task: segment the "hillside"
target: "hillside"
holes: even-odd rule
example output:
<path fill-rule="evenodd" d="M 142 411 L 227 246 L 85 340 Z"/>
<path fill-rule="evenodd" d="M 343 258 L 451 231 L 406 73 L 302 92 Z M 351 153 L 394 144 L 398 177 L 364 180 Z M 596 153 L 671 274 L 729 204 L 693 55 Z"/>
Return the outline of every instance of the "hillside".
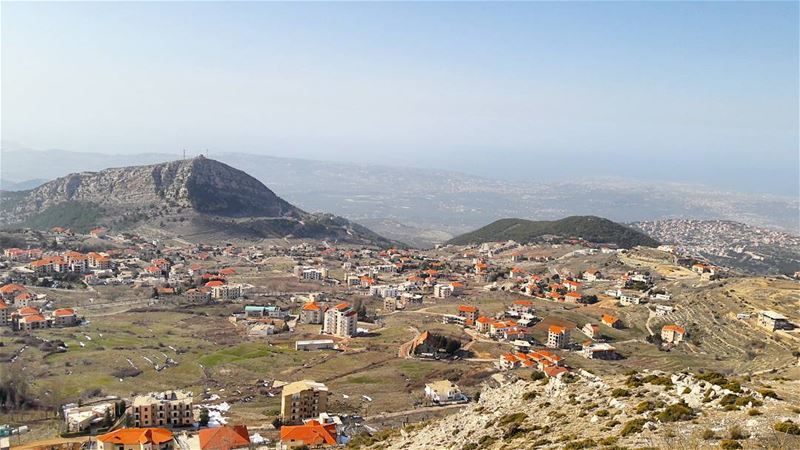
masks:
<path fill-rule="evenodd" d="M 95 226 L 103 226 L 119 231 L 141 228 L 156 228 L 186 236 L 213 234 L 234 237 L 289 237 L 330 239 L 366 243 L 388 243 L 384 238 L 342 218 L 326 214 L 310 214 L 285 201 L 259 181 L 246 173 L 222 163 L 202 157 L 152 165 L 105 169 L 98 172 L 75 173 L 46 183 L 32 190 L 2 193 L 2 217 L 0 223 L 5 226 L 24 226 L 40 229 L 62 226 L 85 232 Z"/>
<path fill-rule="evenodd" d="M 562 219 L 551 221 L 535 221 L 511 218 L 498 220 L 477 230 L 453 238 L 447 243 L 459 245 L 475 244 L 487 242 L 511 240 L 524 243 L 545 235 L 550 235 L 581 238 L 594 243 L 606 243 L 615 244 L 624 248 L 628 248 L 639 245 L 648 246 L 657 246 L 658 242 L 643 233 L 606 219 L 593 216 L 573 216 Z"/>
<path fill-rule="evenodd" d="M 351 448 L 422 450 L 432 448 L 454 450 L 546 449 L 573 450 L 592 448 L 768 448 L 781 449 L 798 448 L 800 437 L 775 431 L 774 426 L 796 417 L 792 403 L 762 395 L 759 387 L 737 386 L 734 392 L 709 375 L 675 374 L 671 375 L 655 372 L 600 378 L 585 372 L 577 375 L 534 382 L 521 379 L 483 390 L 479 400 L 460 411 L 443 419 L 409 425 L 404 430 L 388 429 L 370 439 L 357 440 L 351 443 Z"/>

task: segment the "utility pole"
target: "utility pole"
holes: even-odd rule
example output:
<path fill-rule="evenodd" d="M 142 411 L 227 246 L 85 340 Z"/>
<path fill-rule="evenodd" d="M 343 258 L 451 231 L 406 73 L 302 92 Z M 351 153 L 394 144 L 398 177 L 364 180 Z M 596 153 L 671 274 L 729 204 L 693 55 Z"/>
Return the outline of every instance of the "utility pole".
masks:
<path fill-rule="evenodd" d="M 186 157 L 186 149 L 183 149 L 183 158 L 185 161 Z"/>

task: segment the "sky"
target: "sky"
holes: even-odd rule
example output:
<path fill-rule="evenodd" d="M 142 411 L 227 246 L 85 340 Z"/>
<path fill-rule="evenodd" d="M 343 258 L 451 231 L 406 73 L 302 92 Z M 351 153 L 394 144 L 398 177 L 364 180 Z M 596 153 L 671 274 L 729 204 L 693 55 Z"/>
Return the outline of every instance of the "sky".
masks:
<path fill-rule="evenodd" d="M 553 181 L 613 177 L 699 183 L 728 190 L 797 196 L 800 183 L 798 3 L 669 2 L 523 3 L 164 3 L 2 3 L 0 10 L 0 133 L 3 140 L 32 148 L 114 153 L 242 152 L 317 159 L 449 169 L 515 181 Z"/>

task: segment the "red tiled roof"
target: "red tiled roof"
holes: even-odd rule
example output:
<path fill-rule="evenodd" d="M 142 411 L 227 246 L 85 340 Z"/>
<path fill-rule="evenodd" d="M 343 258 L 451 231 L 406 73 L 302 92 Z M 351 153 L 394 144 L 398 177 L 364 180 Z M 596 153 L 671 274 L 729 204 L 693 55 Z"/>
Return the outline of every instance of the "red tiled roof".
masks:
<path fill-rule="evenodd" d="M 238 425 L 232 427 L 226 426 L 211 428 L 207 428 L 199 431 L 200 448 L 203 450 L 228 450 L 238 448 L 249 447 L 250 440 L 247 427 L 243 425 Z"/>
<path fill-rule="evenodd" d="M 172 432 L 163 428 L 124 428 L 99 436 L 98 440 L 107 443 L 126 445 L 145 444 L 162 444 L 170 441 L 174 438 Z"/>
<path fill-rule="evenodd" d="M 280 438 L 282 442 L 287 442 L 292 441 L 297 442 L 301 442 L 306 445 L 313 446 L 326 444 L 331 445 L 337 445 L 336 437 L 335 424 L 322 425 L 317 420 L 311 420 L 305 424 L 298 426 L 282 426 L 280 432 Z"/>

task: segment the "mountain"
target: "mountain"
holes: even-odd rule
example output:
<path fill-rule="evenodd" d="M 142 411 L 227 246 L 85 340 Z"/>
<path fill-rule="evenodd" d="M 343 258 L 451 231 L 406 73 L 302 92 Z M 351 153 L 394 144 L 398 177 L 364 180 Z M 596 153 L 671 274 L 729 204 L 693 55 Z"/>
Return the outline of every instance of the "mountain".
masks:
<path fill-rule="evenodd" d="M 700 185 L 624 179 L 597 179 L 571 178 L 566 181 L 546 182 L 536 181 L 518 182 L 486 178 L 431 166 L 427 168 L 388 166 L 337 161 L 324 161 L 219 151 L 214 158 L 234 167 L 246 168 L 249 174 L 266 184 L 282 198 L 308 212 L 325 211 L 365 224 L 381 235 L 422 246 L 430 246 L 482 226 L 500 217 L 514 217 L 536 220 L 552 220 L 578 214 L 601 216 L 620 223 L 677 218 L 712 220 L 731 220 L 755 226 L 781 230 L 796 234 L 800 226 L 800 198 L 727 192 Z M 85 153 L 57 150 L 42 151 L 3 146 L 0 176 L 5 179 L 47 178 L 52 179 L 76 172 L 114 167 L 160 163 L 176 159 L 176 155 L 163 153 L 111 154 Z"/>
<path fill-rule="evenodd" d="M 654 247 L 659 243 L 641 232 L 606 219 L 593 216 L 571 216 L 559 220 L 549 221 L 535 221 L 511 218 L 501 219 L 479 229 L 453 238 L 447 243 L 459 245 L 475 244 L 487 242 L 512 240 L 524 243 L 546 235 L 553 235 L 567 238 L 572 237 L 581 238 L 594 243 L 612 243 L 624 248 L 629 248 L 640 245 Z"/>
<path fill-rule="evenodd" d="M 93 172 L 74 173 L 46 183 L 32 190 L 17 192 L 3 192 L 0 224 L 41 228 L 64 226 L 84 231 L 91 227 L 102 225 L 117 230 L 156 229 L 187 237 L 214 234 L 235 237 L 286 237 L 331 239 L 364 243 L 389 243 L 385 239 L 359 225 L 329 214 L 310 214 L 282 199 L 262 183 L 246 173 L 220 162 L 200 156 L 196 158 L 143 166 L 114 168 Z"/>

